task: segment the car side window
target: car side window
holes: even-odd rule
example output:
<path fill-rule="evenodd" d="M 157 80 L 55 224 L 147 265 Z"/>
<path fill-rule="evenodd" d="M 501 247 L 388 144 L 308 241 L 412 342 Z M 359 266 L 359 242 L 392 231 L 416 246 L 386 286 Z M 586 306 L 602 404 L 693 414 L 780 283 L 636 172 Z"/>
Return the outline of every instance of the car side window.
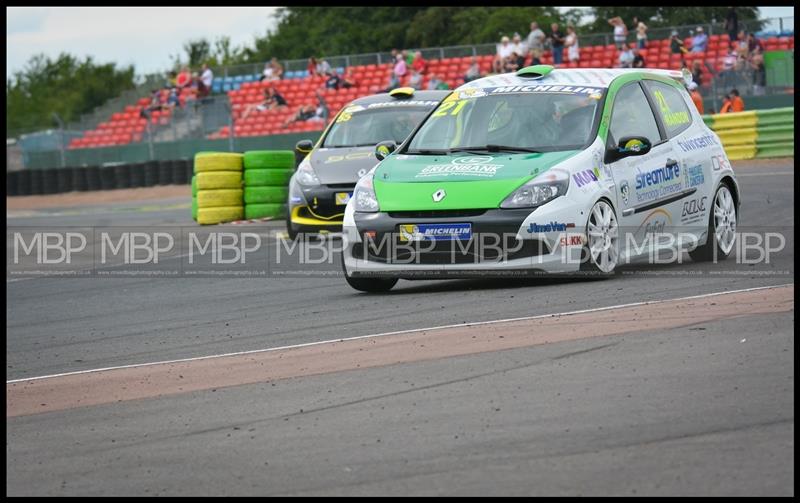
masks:
<path fill-rule="evenodd" d="M 679 90 L 674 87 L 664 83 L 656 81 L 647 80 L 646 85 L 656 104 L 657 112 L 667 132 L 668 138 L 673 138 L 688 128 L 692 121 L 691 114 Z"/>
<path fill-rule="evenodd" d="M 622 138 L 629 136 L 646 137 L 652 145 L 661 142 L 661 136 L 656 121 L 646 97 L 638 82 L 633 82 L 621 87 L 614 100 L 609 130 L 611 136 L 610 140 L 615 144 Z"/>

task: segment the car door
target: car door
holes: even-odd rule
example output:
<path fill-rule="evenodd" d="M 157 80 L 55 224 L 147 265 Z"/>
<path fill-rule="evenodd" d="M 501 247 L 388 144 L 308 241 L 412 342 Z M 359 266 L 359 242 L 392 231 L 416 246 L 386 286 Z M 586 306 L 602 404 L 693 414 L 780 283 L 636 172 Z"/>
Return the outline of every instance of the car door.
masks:
<path fill-rule="evenodd" d="M 702 234 L 707 228 L 710 196 L 711 166 L 711 149 L 717 145 L 716 138 L 702 127 L 702 119 L 691 113 L 687 100 L 688 96 L 684 97 L 681 89 L 667 83 L 654 80 L 645 80 L 645 89 L 656 106 L 656 118 L 662 125 L 679 161 L 683 186 L 681 193 L 683 197 L 675 199 L 667 204 L 666 210 L 674 215 L 676 228 L 683 233 Z"/>
<path fill-rule="evenodd" d="M 654 239 L 660 239 L 672 232 L 674 218 L 668 203 L 681 188 L 679 160 L 655 116 L 651 102 L 646 95 L 640 82 L 636 81 L 624 85 L 617 93 L 613 103 L 607 139 L 607 148 L 616 148 L 621 138 L 633 136 L 647 138 L 652 146 L 646 155 L 625 157 L 609 164 L 616 186 L 617 212 L 621 233 L 621 259 L 648 253 L 655 243 Z"/>

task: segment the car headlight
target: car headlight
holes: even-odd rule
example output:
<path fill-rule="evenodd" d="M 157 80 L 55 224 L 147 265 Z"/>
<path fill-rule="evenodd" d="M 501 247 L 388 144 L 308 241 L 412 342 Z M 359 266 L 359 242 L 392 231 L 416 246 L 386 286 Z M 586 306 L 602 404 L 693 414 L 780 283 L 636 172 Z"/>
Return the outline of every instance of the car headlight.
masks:
<path fill-rule="evenodd" d="M 367 173 L 367 174 L 360 178 L 355 187 L 353 196 L 354 206 L 354 210 L 358 212 L 379 212 L 379 206 L 374 189 L 373 179 L 375 168 L 374 168 Z"/>
<path fill-rule="evenodd" d="M 307 157 L 299 164 L 296 174 L 296 180 L 301 184 L 307 186 L 313 186 L 320 185 L 320 181 L 311 165 L 312 164 L 308 161 L 309 157 Z"/>
<path fill-rule="evenodd" d="M 551 170 L 535 178 L 517 189 L 513 192 L 501 203 L 500 207 L 505 209 L 537 207 L 565 194 L 569 185 L 569 173 L 559 170 Z"/>

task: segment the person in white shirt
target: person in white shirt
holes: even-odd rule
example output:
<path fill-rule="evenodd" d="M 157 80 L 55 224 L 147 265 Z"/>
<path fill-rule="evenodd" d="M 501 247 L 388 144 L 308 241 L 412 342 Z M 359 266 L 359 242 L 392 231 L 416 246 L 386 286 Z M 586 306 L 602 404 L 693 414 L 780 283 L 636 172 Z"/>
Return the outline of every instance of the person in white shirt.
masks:
<path fill-rule="evenodd" d="M 513 47 L 512 52 L 518 55 L 526 55 L 526 49 L 524 45 L 521 40 L 521 37 L 519 33 L 515 33 L 513 37 L 511 46 Z"/>
<path fill-rule="evenodd" d="M 273 80 L 273 70 L 271 64 L 267 62 L 262 73 L 262 76 L 260 80 L 265 80 L 270 81 L 268 80 Z"/>
<path fill-rule="evenodd" d="M 207 64 L 202 64 L 202 72 L 200 77 L 200 81 L 198 87 L 198 97 L 202 98 L 210 94 L 213 80 L 213 73 Z"/>
<path fill-rule="evenodd" d="M 509 37 L 503 36 L 501 40 L 501 44 L 497 47 L 497 54 L 498 58 L 504 60 L 510 56 L 514 51 L 514 47 L 510 43 Z"/>
<path fill-rule="evenodd" d="M 621 68 L 631 68 L 633 63 L 634 57 L 633 51 L 626 44 L 620 54 L 619 59 L 619 63 Z"/>
<path fill-rule="evenodd" d="M 324 75 L 330 72 L 331 71 L 331 67 L 329 63 L 325 60 L 323 58 L 316 66 L 316 70 L 318 75 Z"/>
<path fill-rule="evenodd" d="M 565 45 L 568 49 L 568 58 L 570 62 L 578 62 L 580 58 L 579 51 L 578 37 L 575 30 L 574 26 L 568 24 L 567 29 L 567 35 L 565 39 Z"/>

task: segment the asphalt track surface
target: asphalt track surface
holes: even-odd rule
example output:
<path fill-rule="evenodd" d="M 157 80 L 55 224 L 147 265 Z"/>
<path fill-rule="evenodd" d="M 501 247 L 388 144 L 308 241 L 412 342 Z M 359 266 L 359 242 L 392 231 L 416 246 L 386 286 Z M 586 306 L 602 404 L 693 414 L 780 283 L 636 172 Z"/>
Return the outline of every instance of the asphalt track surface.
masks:
<path fill-rule="evenodd" d="M 793 312 L 747 316 L 679 328 L 641 332 L 322 375 L 302 377 L 38 414 L 7 418 L 7 494 L 131 494 L 457 494 L 595 494 L 624 495 L 648 494 L 793 495 L 793 322 Z M 364 295 L 351 290 L 341 278 L 100 278 L 82 279 L 42 278 L 7 282 L 7 380 L 107 367 L 276 347 L 399 330 L 547 314 L 794 282 L 793 237 L 759 274 L 707 275 L 715 265 L 662 266 L 658 275 L 629 274 L 607 281 L 521 280 L 401 281 L 389 295 Z M 740 227 L 794 229 L 794 160 L 734 164 L 744 196 Z M 55 211 L 7 217 L 7 225 L 191 225 L 187 208 L 131 211 L 118 207 Z M 671 273 L 685 270 L 702 271 L 699 276 Z"/>

